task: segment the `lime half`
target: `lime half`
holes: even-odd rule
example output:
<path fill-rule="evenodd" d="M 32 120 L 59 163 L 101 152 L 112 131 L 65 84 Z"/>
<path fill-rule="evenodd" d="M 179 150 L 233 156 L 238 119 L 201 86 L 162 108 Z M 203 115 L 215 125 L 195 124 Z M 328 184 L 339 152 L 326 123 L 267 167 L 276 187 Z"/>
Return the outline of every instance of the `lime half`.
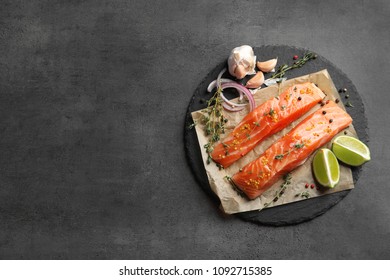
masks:
<path fill-rule="evenodd" d="M 336 186 L 339 181 L 340 175 L 340 169 L 338 161 L 334 154 L 331 150 L 326 148 L 321 148 L 315 155 L 313 161 L 313 169 L 314 175 L 317 181 L 322 185 L 326 187 L 333 188 Z"/>
<path fill-rule="evenodd" d="M 332 146 L 332 150 L 338 159 L 343 162 L 349 165 L 354 166 L 359 166 L 366 162 L 370 160 L 370 152 L 368 147 L 362 142 L 358 139 L 350 136 L 338 136 L 334 141 Z"/>

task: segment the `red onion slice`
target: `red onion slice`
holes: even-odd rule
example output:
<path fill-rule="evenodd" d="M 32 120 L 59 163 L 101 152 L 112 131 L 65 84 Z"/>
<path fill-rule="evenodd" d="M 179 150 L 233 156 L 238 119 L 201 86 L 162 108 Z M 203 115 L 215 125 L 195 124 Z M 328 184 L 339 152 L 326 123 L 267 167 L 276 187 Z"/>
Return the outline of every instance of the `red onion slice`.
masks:
<path fill-rule="evenodd" d="M 241 85 L 237 83 L 233 82 L 232 83 L 228 82 L 230 83 L 223 83 L 221 86 L 222 89 L 230 88 L 234 88 L 243 93 L 245 93 L 244 94 L 248 100 L 249 101 L 250 109 L 249 111 L 253 111 L 253 110 L 256 106 L 255 100 L 254 99 L 251 93 L 248 89 Z"/>
<path fill-rule="evenodd" d="M 229 100 L 224 96 L 222 92 L 220 94 L 221 98 L 225 101 L 224 102 L 233 107 L 243 107 L 247 106 L 247 104 L 237 103 L 233 102 Z"/>
<path fill-rule="evenodd" d="M 217 85 L 217 80 L 212 81 L 208 86 L 207 89 L 208 92 L 212 92 L 212 91 Z M 233 80 L 225 78 L 221 78 L 220 80 L 222 85 L 222 83 L 225 83 L 234 82 Z"/>
<path fill-rule="evenodd" d="M 224 70 L 220 70 L 222 71 L 218 74 L 217 79 L 217 87 L 220 88 L 221 86 L 221 78 L 223 74 L 226 70 L 226 68 L 222 69 Z"/>

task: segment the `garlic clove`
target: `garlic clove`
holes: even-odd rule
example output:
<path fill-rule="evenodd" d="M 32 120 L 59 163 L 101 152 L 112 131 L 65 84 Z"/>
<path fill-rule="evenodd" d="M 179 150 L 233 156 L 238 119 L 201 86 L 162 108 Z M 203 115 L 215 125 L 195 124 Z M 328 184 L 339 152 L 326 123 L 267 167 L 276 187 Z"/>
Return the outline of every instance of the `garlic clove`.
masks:
<path fill-rule="evenodd" d="M 277 58 L 262 62 L 257 62 L 257 67 L 262 71 L 266 73 L 270 72 L 274 70 L 277 63 Z"/>
<path fill-rule="evenodd" d="M 264 82 L 264 75 L 262 71 L 258 71 L 255 76 L 250 79 L 246 84 L 245 87 L 250 88 L 259 88 Z"/>
<path fill-rule="evenodd" d="M 234 76 L 238 79 L 242 79 L 246 76 L 247 72 L 247 71 L 243 65 L 238 65 L 234 70 Z"/>

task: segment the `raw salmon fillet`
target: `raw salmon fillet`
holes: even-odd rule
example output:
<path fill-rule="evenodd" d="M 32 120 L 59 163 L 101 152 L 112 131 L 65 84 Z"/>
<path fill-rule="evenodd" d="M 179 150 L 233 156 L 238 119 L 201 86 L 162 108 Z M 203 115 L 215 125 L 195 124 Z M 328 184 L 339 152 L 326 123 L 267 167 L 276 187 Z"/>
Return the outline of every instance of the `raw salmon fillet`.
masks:
<path fill-rule="evenodd" d="M 211 156 L 214 161 L 226 168 L 249 152 L 261 141 L 267 137 L 281 130 L 310 110 L 313 107 L 324 98 L 323 92 L 312 83 L 307 83 L 297 84 L 285 90 L 282 94 L 267 101 L 257 107 L 244 118 L 224 140 L 215 146 Z"/>
<path fill-rule="evenodd" d="M 231 179 L 235 186 L 242 190 L 251 200 L 259 196 L 283 176 L 305 162 L 306 159 L 316 150 L 328 142 L 339 132 L 350 125 L 353 119 L 345 111 L 332 101 L 307 117 L 288 133 L 273 144 L 258 158 L 247 165 L 234 175 Z"/>

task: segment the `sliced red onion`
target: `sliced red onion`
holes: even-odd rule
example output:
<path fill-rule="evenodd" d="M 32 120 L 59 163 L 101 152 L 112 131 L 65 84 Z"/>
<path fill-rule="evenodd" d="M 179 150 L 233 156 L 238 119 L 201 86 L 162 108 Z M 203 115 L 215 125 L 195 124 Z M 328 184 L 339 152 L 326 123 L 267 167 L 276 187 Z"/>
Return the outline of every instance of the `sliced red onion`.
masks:
<path fill-rule="evenodd" d="M 207 88 L 208 92 L 210 92 L 216 87 L 221 88 L 222 90 L 226 88 L 235 88 L 239 93 L 239 100 L 241 101 L 242 100 L 244 95 L 246 96 L 249 102 L 250 110 L 251 112 L 255 107 L 255 102 L 253 98 L 252 93 L 246 88 L 230 79 L 228 79 L 222 78 L 222 76 L 226 70 L 226 68 L 224 68 L 218 75 L 217 79 L 211 82 Z M 230 101 L 224 96 L 222 92 L 221 93 L 221 97 L 224 101 L 223 106 L 225 109 L 233 112 L 237 112 L 242 110 L 246 105 L 247 104 L 241 104 Z"/>
<path fill-rule="evenodd" d="M 217 85 L 217 80 L 215 80 L 211 82 L 207 88 L 208 93 L 209 92 L 213 92 L 212 91 Z M 220 80 L 222 85 L 222 83 L 234 82 L 233 80 L 225 78 L 221 78 Z"/>
<path fill-rule="evenodd" d="M 223 70 L 220 70 L 222 71 L 218 74 L 217 79 L 217 85 L 219 89 L 221 86 L 221 78 L 223 74 L 226 70 L 226 68 L 223 68 Z"/>
<path fill-rule="evenodd" d="M 222 78 L 222 76 L 226 70 L 226 68 L 224 68 L 218 75 L 216 80 L 215 80 L 209 84 L 208 89 L 207 87 L 208 92 L 210 92 L 216 87 L 220 88 L 223 82 L 224 83 L 234 83 L 234 81 L 230 79 Z M 243 98 L 243 93 L 239 91 L 238 90 L 240 96 L 239 97 L 240 102 Z M 225 97 L 222 94 L 223 98 Z"/>
<path fill-rule="evenodd" d="M 248 104 L 236 103 L 229 100 L 224 96 L 222 92 L 220 94 L 221 98 L 225 101 L 224 102 L 233 107 L 244 107 Z"/>
<path fill-rule="evenodd" d="M 221 86 L 222 89 L 230 88 L 234 88 L 243 93 L 247 98 L 249 102 L 250 108 L 249 112 L 250 111 L 254 111 L 253 110 L 256 106 L 255 101 L 253 97 L 251 92 L 246 88 L 238 83 L 233 82 L 231 83 L 223 83 Z"/>

